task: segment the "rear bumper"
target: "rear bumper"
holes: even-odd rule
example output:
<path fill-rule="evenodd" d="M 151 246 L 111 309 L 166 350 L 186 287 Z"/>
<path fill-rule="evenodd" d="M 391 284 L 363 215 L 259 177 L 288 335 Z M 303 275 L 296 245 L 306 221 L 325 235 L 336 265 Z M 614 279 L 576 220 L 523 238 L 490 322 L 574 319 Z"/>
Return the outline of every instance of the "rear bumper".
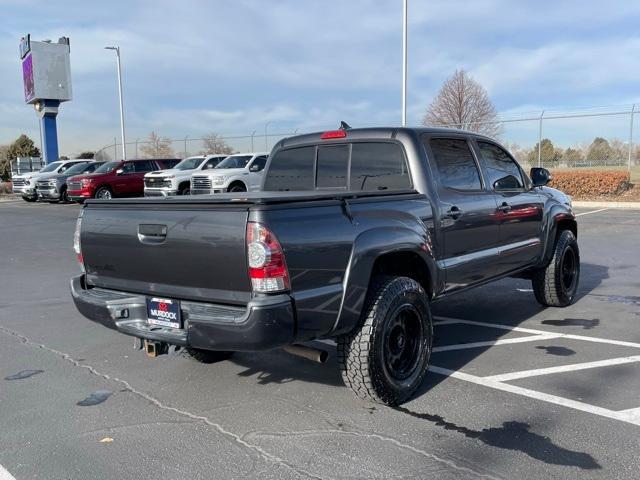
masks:
<path fill-rule="evenodd" d="M 177 329 L 149 325 L 147 321 L 146 296 L 137 294 L 96 288 L 87 288 L 84 281 L 84 275 L 71 278 L 71 293 L 76 307 L 87 318 L 110 328 L 135 337 L 178 345 L 210 350 L 239 351 L 253 351 L 273 349 L 294 343 L 295 323 L 292 300 L 288 295 L 269 296 L 253 300 L 244 308 L 210 304 L 181 300 L 181 308 L 185 329 Z"/>

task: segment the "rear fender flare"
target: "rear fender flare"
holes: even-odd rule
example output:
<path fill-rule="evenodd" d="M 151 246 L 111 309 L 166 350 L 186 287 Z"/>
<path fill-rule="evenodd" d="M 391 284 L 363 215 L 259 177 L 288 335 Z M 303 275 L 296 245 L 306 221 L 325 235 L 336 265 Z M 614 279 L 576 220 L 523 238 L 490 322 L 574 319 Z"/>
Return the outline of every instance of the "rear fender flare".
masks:
<path fill-rule="evenodd" d="M 433 283 L 437 274 L 436 264 L 433 254 L 433 246 L 431 237 L 425 227 L 419 231 L 405 227 L 379 227 L 364 232 L 356 236 L 343 282 L 343 295 L 337 318 L 331 333 L 337 335 L 349 332 L 358 325 L 371 280 L 373 268 L 377 259 L 386 254 L 399 253 L 412 253 L 417 255 L 424 263 L 423 267 L 428 270 L 428 277 L 434 289 Z"/>

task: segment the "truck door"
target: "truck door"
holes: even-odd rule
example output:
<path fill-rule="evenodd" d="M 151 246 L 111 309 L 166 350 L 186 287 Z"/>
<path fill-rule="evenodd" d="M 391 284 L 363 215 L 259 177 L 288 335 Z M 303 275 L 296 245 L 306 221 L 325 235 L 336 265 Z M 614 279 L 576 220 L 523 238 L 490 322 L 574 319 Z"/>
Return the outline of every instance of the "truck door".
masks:
<path fill-rule="evenodd" d="M 464 135 L 447 137 L 423 135 L 422 140 L 429 158 L 434 177 L 437 208 L 436 219 L 437 226 L 438 262 L 439 267 L 445 271 L 446 291 L 453 291 L 483 280 L 495 274 L 495 263 L 498 258 L 499 231 L 495 215 L 497 205 L 493 192 L 485 188 L 478 164 L 468 139 Z"/>
<path fill-rule="evenodd" d="M 497 208 L 496 215 L 499 224 L 500 242 L 500 255 L 497 263 L 498 273 L 505 273 L 519 268 L 536 260 L 541 251 L 541 246 L 543 203 L 542 199 L 532 187 L 530 182 L 517 163 L 504 149 L 492 142 L 481 140 L 475 140 L 484 176 L 496 199 Z"/>
<path fill-rule="evenodd" d="M 248 178 L 248 184 L 249 190 L 258 190 L 261 184 L 262 176 L 266 163 L 268 155 L 262 155 L 258 156 L 254 159 L 249 167 L 250 174 Z"/>

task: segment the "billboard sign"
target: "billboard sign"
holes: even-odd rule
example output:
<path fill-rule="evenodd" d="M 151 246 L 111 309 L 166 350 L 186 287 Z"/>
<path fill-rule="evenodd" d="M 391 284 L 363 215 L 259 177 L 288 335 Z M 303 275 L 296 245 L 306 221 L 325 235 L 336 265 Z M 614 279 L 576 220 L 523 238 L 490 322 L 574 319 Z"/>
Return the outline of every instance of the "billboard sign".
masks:
<path fill-rule="evenodd" d="M 30 101 L 34 99 L 35 95 L 32 55 L 27 55 L 22 62 L 23 79 L 24 89 L 24 94 L 25 102 L 29 103 Z"/>

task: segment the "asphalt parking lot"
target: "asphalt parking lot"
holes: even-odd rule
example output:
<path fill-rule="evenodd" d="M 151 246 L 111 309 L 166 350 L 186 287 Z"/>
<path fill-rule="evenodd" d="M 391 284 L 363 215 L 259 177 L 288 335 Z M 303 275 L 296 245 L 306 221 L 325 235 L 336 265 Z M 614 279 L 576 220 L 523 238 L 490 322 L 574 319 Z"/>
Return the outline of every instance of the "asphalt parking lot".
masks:
<path fill-rule="evenodd" d="M 413 400 L 395 409 L 358 401 L 341 383 L 333 349 L 327 365 L 319 365 L 278 351 L 259 354 L 240 353 L 229 361 L 206 366 L 174 355 L 151 359 L 132 348 L 132 339 L 87 321 L 76 311 L 68 293 L 68 279 L 78 271 L 71 245 L 78 205 L 30 204 L 17 201 L 0 204 L 0 478 L 32 479 L 181 478 L 432 478 L 443 479 L 500 478 L 638 478 L 640 436 L 640 211 L 578 209 L 582 272 L 578 302 L 565 309 L 539 307 L 526 280 L 506 279 L 434 304 L 436 344 L 427 381 Z"/>

